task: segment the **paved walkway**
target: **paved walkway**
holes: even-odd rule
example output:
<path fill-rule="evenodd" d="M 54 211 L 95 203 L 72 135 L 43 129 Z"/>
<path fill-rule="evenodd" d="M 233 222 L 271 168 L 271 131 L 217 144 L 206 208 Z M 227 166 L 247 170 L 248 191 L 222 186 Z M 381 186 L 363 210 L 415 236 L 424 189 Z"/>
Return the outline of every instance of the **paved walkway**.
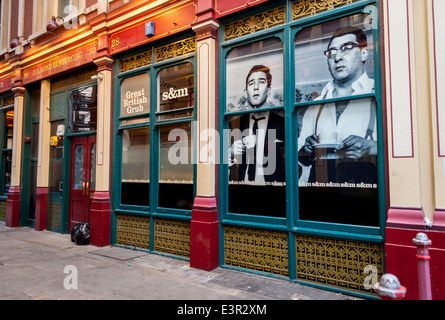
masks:
<path fill-rule="evenodd" d="M 280 279 L 224 268 L 218 268 L 210 272 L 190 268 L 188 261 L 145 252 L 112 246 L 101 248 L 89 245 L 85 246 L 76 246 L 70 239 L 70 235 L 47 231 L 36 231 L 29 227 L 9 228 L 0 221 L 0 300 L 189 300 L 349 300 L 357 300 L 357 298 L 333 292 L 300 285 L 284 279 Z"/>

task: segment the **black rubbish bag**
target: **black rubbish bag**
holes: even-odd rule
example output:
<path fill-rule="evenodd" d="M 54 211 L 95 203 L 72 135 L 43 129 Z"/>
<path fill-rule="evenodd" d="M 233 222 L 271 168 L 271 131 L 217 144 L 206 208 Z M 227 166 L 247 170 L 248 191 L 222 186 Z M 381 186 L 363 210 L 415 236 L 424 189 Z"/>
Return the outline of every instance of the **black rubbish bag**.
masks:
<path fill-rule="evenodd" d="M 90 227 L 89 223 L 85 222 L 80 222 L 82 223 L 78 223 L 72 228 L 71 233 L 71 241 L 76 243 L 78 245 L 85 245 L 89 244 L 90 238 Z"/>

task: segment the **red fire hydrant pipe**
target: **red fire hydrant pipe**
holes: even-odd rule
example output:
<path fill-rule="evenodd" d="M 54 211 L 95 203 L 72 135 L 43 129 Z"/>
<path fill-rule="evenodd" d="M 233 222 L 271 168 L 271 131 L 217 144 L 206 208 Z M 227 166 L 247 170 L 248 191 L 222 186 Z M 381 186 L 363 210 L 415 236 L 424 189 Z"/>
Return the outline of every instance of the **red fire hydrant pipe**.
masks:
<path fill-rule="evenodd" d="M 430 261 L 429 248 L 430 244 L 431 246 L 431 241 L 425 233 L 418 233 L 414 239 L 413 238 L 413 242 L 417 247 L 417 254 L 416 254 L 418 269 L 419 300 L 432 300 L 432 295 L 430 274 L 429 259 Z"/>

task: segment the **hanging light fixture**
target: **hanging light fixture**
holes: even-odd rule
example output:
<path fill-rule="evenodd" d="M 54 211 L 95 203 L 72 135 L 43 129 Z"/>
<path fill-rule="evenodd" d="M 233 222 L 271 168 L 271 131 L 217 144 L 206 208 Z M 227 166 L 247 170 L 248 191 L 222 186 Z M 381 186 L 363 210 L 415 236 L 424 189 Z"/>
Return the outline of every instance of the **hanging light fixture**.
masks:
<path fill-rule="evenodd" d="M 64 23 L 64 19 L 62 17 L 58 17 L 52 16 L 52 19 L 48 22 L 46 26 L 46 30 L 49 32 L 58 27 L 59 25 L 56 20 L 61 18 Z"/>
<path fill-rule="evenodd" d="M 31 42 L 25 37 L 23 36 L 19 36 L 15 38 L 11 41 L 10 46 L 10 48 L 13 49 L 16 47 L 21 45 L 23 43 L 19 40 L 22 38 L 26 40 L 27 42 Z"/>

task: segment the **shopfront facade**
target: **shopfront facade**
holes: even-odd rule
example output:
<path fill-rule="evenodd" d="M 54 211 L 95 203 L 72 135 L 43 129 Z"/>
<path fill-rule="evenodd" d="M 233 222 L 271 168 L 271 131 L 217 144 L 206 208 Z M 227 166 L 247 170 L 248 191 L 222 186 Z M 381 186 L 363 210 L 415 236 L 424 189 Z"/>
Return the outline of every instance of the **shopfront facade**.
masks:
<path fill-rule="evenodd" d="M 0 167 L 0 209 L 8 227 L 24 225 L 68 234 L 77 222 L 90 222 L 92 246 L 116 245 L 189 260 L 190 266 L 208 271 L 220 266 L 278 277 L 313 286 L 369 298 L 379 298 L 371 286 L 385 273 L 394 273 L 408 289 L 408 299 L 418 299 L 416 248 L 412 241 L 418 232 L 425 232 L 432 238 L 431 267 L 433 298 L 444 298 L 439 270 L 444 261 L 443 193 L 445 189 L 443 153 L 443 105 L 439 88 L 445 71 L 437 57 L 444 51 L 436 36 L 442 26 L 438 17 L 445 9 L 438 0 L 421 3 L 409 0 L 329 1 L 306 0 L 284 1 L 131 1 L 98 2 L 85 8 L 76 30 L 62 26 L 11 51 L 2 68 L 0 102 L 0 138 L 2 154 Z"/>

